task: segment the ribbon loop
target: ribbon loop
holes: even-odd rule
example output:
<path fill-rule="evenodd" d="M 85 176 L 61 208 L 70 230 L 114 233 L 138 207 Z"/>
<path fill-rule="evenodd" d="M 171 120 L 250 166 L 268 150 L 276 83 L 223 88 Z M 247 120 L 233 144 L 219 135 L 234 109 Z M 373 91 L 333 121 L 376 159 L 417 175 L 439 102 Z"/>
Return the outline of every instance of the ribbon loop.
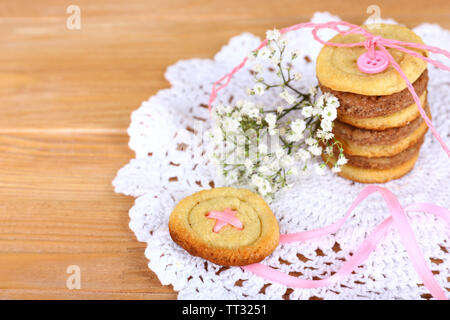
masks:
<path fill-rule="evenodd" d="M 368 51 L 369 55 L 370 58 L 373 59 L 375 58 L 375 50 L 379 40 L 383 38 L 380 36 L 369 36 L 364 43 L 364 46 L 367 51 Z"/>

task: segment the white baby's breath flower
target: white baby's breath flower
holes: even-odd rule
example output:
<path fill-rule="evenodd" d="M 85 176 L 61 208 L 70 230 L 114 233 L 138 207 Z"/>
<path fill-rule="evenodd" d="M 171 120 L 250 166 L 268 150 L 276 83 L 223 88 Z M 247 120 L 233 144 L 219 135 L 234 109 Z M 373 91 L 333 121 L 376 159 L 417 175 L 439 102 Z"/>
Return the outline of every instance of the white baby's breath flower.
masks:
<path fill-rule="evenodd" d="M 272 187 L 269 181 L 267 180 L 263 180 L 262 186 L 259 189 L 263 196 L 264 196 L 272 192 Z"/>
<path fill-rule="evenodd" d="M 318 143 L 317 140 L 311 137 L 307 137 L 309 138 L 305 139 L 305 143 L 310 146 Z"/>
<path fill-rule="evenodd" d="M 251 109 L 255 107 L 255 103 L 254 103 L 251 101 L 247 100 L 243 100 L 242 107 L 240 107 L 244 110 L 246 110 Z"/>
<path fill-rule="evenodd" d="M 268 174 L 270 171 L 270 169 L 266 166 L 260 166 L 258 169 L 259 172 L 264 175 Z"/>
<path fill-rule="evenodd" d="M 343 154 L 341 154 L 338 159 L 336 163 L 339 166 L 345 165 L 348 161 Z"/>
<path fill-rule="evenodd" d="M 282 148 L 278 148 L 275 152 L 275 155 L 277 159 L 281 159 L 285 154 L 285 152 Z"/>
<path fill-rule="evenodd" d="M 231 118 L 240 122 L 242 119 L 242 110 L 237 109 L 235 110 L 231 113 Z"/>
<path fill-rule="evenodd" d="M 316 164 L 314 169 L 315 169 L 316 174 L 321 175 L 321 176 L 325 174 L 325 164 L 321 163 L 323 164 Z"/>
<path fill-rule="evenodd" d="M 233 109 L 232 106 L 220 105 L 218 106 L 217 106 L 216 110 L 218 114 L 222 115 L 226 114 L 231 113 Z"/>
<path fill-rule="evenodd" d="M 248 170 L 250 170 L 253 166 L 254 165 L 252 161 L 250 159 L 246 159 L 244 163 L 245 168 Z"/>
<path fill-rule="evenodd" d="M 270 59 L 270 61 L 273 63 L 271 64 L 277 65 L 281 62 L 280 57 L 276 55 L 273 55 Z"/>
<path fill-rule="evenodd" d="M 271 55 L 271 51 L 266 47 L 261 48 L 258 52 L 258 57 L 264 60 L 265 60 L 269 59 Z"/>
<path fill-rule="evenodd" d="M 333 154 L 333 147 L 331 146 L 327 146 L 325 150 L 325 153 L 329 155 Z"/>
<path fill-rule="evenodd" d="M 266 32 L 266 36 L 268 40 L 275 40 L 275 41 L 279 39 L 281 35 L 280 32 L 276 29 L 272 29 L 274 30 L 269 30 Z"/>
<path fill-rule="evenodd" d="M 323 139 L 323 137 L 325 133 L 326 132 L 321 129 L 318 129 L 316 132 L 316 137 L 319 139 Z"/>
<path fill-rule="evenodd" d="M 263 178 L 256 174 L 254 174 L 253 176 L 252 174 L 251 181 L 252 185 L 264 196 L 271 192 L 272 190 L 271 184 L 270 184 L 268 180 L 263 179 Z"/>
<path fill-rule="evenodd" d="M 299 71 L 298 73 L 295 73 L 294 76 L 294 80 L 297 81 L 301 80 L 302 79 L 302 75 Z"/>
<path fill-rule="evenodd" d="M 257 174 L 253 174 L 251 178 L 251 182 L 254 186 L 258 187 L 262 185 L 262 181 L 263 179 Z"/>
<path fill-rule="evenodd" d="M 260 142 L 258 146 L 258 150 L 260 154 L 267 154 L 268 150 L 268 148 L 267 144 L 263 143 Z"/>
<path fill-rule="evenodd" d="M 318 115 L 322 112 L 322 108 L 320 107 L 315 106 L 314 108 L 313 106 L 312 112 L 313 116 L 317 116 Z"/>
<path fill-rule="evenodd" d="M 265 87 L 264 84 L 260 83 L 256 83 L 253 89 L 255 93 L 255 94 L 259 95 L 263 95 L 265 91 Z"/>
<path fill-rule="evenodd" d="M 265 116 L 265 120 L 270 128 L 271 128 L 275 127 L 277 118 L 275 114 L 271 113 L 269 113 Z"/>
<path fill-rule="evenodd" d="M 293 176 L 297 176 L 299 173 L 299 171 L 297 167 L 292 167 L 290 170 L 290 174 L 295 175 Z"/>
<path fill-rule="evenodd" d="M 292 156 L 286 155 L 280 159 L 280 161 L 281 167 L 286 168 L 287 168 L 291 167 L 294 163 L 294 158 Z"/>
<path fill-rule="evenodd" d="M 245 100 L 243 103 L 241 108 L 240 109 L 241 114 L 244 115 L 248 115 L 251 113 L 255 112 L 256 109 L 257 111 L 255 104 L 250 101 Z"/>
<path fill-rule="evenodd" d="M 263 67 L 261 64 L 257 63 L 258 64 L 253 65 L 251 69 L 253 71 L 257 73 L 260 73 L 262 71 Z"/>
<path fill-rule="evenodd" d="M 335 135 L 331 132 L 325 131 L 321 129 L 318 129 L 316 132 L 316 137 L 323 140 L 327 141 L 333 138 L 334 136 Z"/>
<path fill-rule="evenodd" d="M 322 154 L 322 147 L 318 145 L 313 145 L 309 147 L 308 146 L 308 151 L 313 155 L 318 156 Z"/>
<path fill-rule="evenodd" d="M 269 154 L 262 159 L 262 165 L 268 166 L 272 171 L 279 169 L 279 165 L 278 161 L 274 161 L 275 159 L 272 152 L 272 154 L 269 155 Z"/>
<path fill-rule="evenodd" d="M 321 114 L 324 120 L 331 121 L 335 120 L 337 116 L 337 111 L 335 107 L 330 105 L 328 105 L 322 110 Z"/>
<path fill-rule="evenodd" d="M 295 49 L 297 50 L 292 51 L 292 59 L 294 59 L 300 56 L 301 55 L 301 51 L 299 49 Z"/>
<path fill-rule="evenodd" d="M 212 139 L 215 144 L 218 144 L 222 142 L 224 138 L 223 133 L 220 127 L 215 127 L 212 131 L 210 135 Z"/>
<path fill-rule="evenodd" d="M 342 168 L 341 170 L 341 167 L 337 166 L 333 166 L 331 170 L 333 173 L 337 173 L 341 172 Z"/>
<path fill-rule="evenodd" d="M 308 105 L 308 106 L 303 107 L 302 110 L 302 115 L 306 118 L 308 118 L 312 116 L 313 114 L 313 107 Z"/>
<path fill-rule="evenodd" d="M 278 106 L 280 107 L 277 107 L 277 113 L 280 114 L 284 111 L 284 108 L 282 106 Z"/>
<path fill-rule="evenodd" d="M 225 176 L 225 179 L 227 183 L 227 184 L 232 185 L 236 183 L 238 179 L 238 174 L 236 170 L 229 170 Z"/>
<path fill-rule="evenodd" d="M 228 117 L 224 119 L 223 124 L 224 129 L 229 132 L 236 132 L 239 127 L 240 127 L 240 123 L 238 121 Z"/>
<path fill-rule="evenodd" d="M 324 100 L 324 103 L 329 106 L 334 106 L 336 109 L 339 105 L 339 101 L 335 96 L 328 92 L 327 92 L 322 95 Z"/>
<path fill-rule="evenodd" d="M 311 158 L 311 154 L 306 150 L 302 148 L 300 148 L 296 153 L 297 157 L 304 162 L 305 162 Z"/>
<path fill-rule="evenodd" d="M 254 61 L 258 53 L 255 51 L 251 51 L 247 56 L 249 61 Z"/>
<path fill-rule="evenodd" d="M 269 50 L 270 51 L 270 55 L 273 56 L 275 55 L 277 51 L 275 46 L 273 46 L 270 42 L 267 46 L 267 47 Z"/>
<path fill-rule="evenodd" d="M 286 138 L 288 141 L 289 142 L 298 142 L 303 139 L 303 134 L 299 133 L 292 133 L 288 135 L 287 134 Z"/>
<path fill-rule="evenodd" d="M 276 135 L 278 134 L 278 130 L 274 128 L 269 128 L 268 131 L 269 135 L 272 136 Z"/>
<path fill-rule="evenodd" d="M 332 122 L 324 119 L 324 120 L 321 121 L 321 127 L 323 130 L 327 132 L 331 132 L 332 130 Z"/>
<path fill-rule="evenodd" d="M 334 136 L 335 135 L 331 132 L 324 132 L 323 137 L 323 139 L 327 141 L 333 138 Z"/>
<path fill-rule="evenodd" d="M 256 119 L 258 118 L 260 114 L 260 110 L 257 108 L 252 108 L 248 110 L 247 111 L 247 115 L 251 118 Z"/>
<path fill-rule="evenodd" d="M 315 105 L 316 107 L 321 109 L 322 110 L 324 108 L 325 104 L 325 100 L 326 100 L 324 95 L 320 95 L 315 101 Z"/>
<path fill-rule="evenodd" d="M 304 120 L 300 119 L 295 119 L 290 125 L 291 129 L 294 133 L 299 135 L 303 133 L 306 127 L 306 123 Z"/>
<path fill-rule="evenodd" d="M 280 92 L 280 97 L 284 99 L 288 104 L 294 104 L 296 100 L 294 96 L 289 93 L 285 88 L 281 94 Z"/>
<path fill-rule="evenodd" d="M 288 39 L 284 36 L 280 36 L 278 42 L 279 40 L 279 43 L 283 46 L 287 46 L 288 43 Z"/>
<path fill-rule="evenodd" d="M 213 110 L 213 112 L 217 114 L 218 115 L 222 115 L 223 113 L 223 111 L 225 107 L 223 104 L 219 104 L 221 105 L 217 105 Z"/>
<path fill-rule="evenodd" d="M 316 87 L 310 87 L 308 91 L 309 94 L 313 96 L 314 96 L 316 95 L 317 91 Z"/>

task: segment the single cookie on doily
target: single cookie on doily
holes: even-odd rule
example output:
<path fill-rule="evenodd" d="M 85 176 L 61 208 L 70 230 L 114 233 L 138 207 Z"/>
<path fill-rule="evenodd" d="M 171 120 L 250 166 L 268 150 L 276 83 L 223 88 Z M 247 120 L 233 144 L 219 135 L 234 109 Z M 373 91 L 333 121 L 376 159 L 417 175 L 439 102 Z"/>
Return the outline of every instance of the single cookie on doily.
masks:
<path fill-rule="evenodd" d="M 277 221 L 269 206 L 260 196 L 246 189 L 239 189 L 228 187 L 224 187 L 200 191 L 180 201 L 171 214 L 169 221 L 169 230 L 172 239 L 191 254 L 205 259 L 217 264 L 227 266 L 241 266 L 259 262 L 272 253 L 279 243 L 279 229 Z"/>

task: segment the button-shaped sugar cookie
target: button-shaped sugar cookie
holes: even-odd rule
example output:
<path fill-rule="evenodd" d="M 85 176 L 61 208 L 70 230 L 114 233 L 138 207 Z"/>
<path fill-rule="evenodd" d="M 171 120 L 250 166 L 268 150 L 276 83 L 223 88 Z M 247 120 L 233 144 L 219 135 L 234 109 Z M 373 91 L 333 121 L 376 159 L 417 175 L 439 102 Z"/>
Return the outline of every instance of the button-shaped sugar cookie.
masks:
<path fill-rule="evenodd" d="M 239 189 L 228 187 L 224 187 L 200 191 L 180 201 L 171 214 L 169 221 L 169 229 L 172 239 L 191 254 L 205 259 L 217 264 L 227 266 L 243 266 L 261 261 L 277 247 L 279 240 L 279 229 L 277 221 L 269 206 L 260 196 L 246 189 Z"/>
<path fill-rule="evenodd" d="M 374 74 L 370 73 L 365 73 L 360 70 L 357 62 L 361 55 L 365 55 L 368 51 L 363 47 L 341 47 L 325 46 L 318 55 L 316 68 L 317 76 L 321 85 L 334 90 L 339 91 L 371 96 L 388 95 L 401 91 L 406 88 L 405 82 L 396 70 L 391 66 L 382 72 Z M 378 35 L 384 38 L 398 40 L 405 42 L 409 42 L 423 44 L 421 38 L 408 28 L 399 25 L 391 24 L 372 24 L 364 27 L 373 34 Z M 389 48 L 387 49 L 401 68 L 411 83 L 415 82 L 427 67 L 427 63 L 422 60 L 398 50 Z M 334 43 L 353 43 L 364 42 L 365 38 L 361 35 L 354 34 L 348 35 L 340 35 L 340 34 L 328 41 Z M 425 56 L 429 55 L 426 51 L 412 48 L 410 49 Z M 380 66 L 373 66 L 375 69 Z"/>

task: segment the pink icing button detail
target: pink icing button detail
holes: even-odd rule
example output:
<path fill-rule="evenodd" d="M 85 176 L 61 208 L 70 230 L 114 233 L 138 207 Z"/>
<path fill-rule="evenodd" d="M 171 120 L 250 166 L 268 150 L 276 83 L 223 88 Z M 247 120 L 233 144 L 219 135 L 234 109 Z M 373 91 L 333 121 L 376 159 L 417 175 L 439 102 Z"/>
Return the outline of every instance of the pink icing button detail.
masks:
<path fill-rule="evenodd" d="M 365 52 L 358 58 L 357 63 L 358 67 L 360 71 L 368 74 L 372 74 L 379 73 L 383 71 L 388 67 L 389 63 L 389 59 L 383 51 L 375 50 L 373 55 L 371 56 L 370 52 Z"/>
<path fill-rule="evenodd" d="M 218 233 L 221 229 L 223 227 L 229 224 L 238 229 L 238 230 L 242 230 L 243 229 L 243 225 L 241 221 L 236 216 L 237 212 L 229 208 L 227 208 L 223 211 L 210 211 L 205 215 L 209 218 L 216 219 L 216 223 L 213 229 L 213 232 Z"/>

